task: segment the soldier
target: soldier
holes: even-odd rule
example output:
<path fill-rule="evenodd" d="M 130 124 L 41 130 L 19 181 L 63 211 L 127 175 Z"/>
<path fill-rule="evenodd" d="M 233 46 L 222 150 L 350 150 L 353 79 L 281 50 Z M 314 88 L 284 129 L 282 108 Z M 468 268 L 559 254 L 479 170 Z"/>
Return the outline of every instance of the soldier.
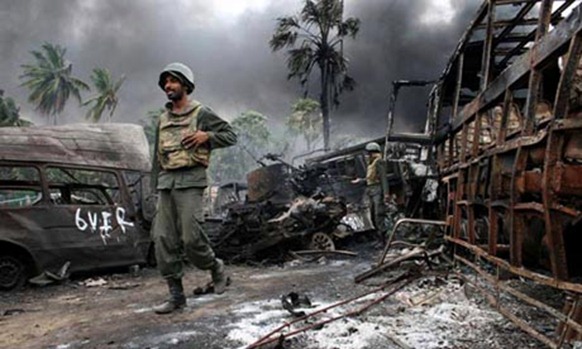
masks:
<path fill-rule="evenodd" d="M 386 209 L 385 202 L 389 202 L 390 198 L 389 189 L 386 174 L 386 164 L 382 157 L 380 145 L 374 142 L 370 142 L 365 147 L 368 163 L 365 179 L 359 178 L 352 180 L 352 183 L 358 183 L 364 180 L 366 181 L 366 194 L 371 210 L 371 214 L 378 237 L 381 243 L 384 243 L 386 238 L 386 226 L 385 222 L 386 216 Z"/>
<path fill-rule="evenodd" d="M 160 117 L 156 135 L 153 176 L 159 195 L 156 215 L 152 229 L 158 268 L 168 284 L 170 296 L 168 300 L 153 309 L 158 314 L 170 313 L 185 306 L 186 302 L 182 284 L 183 270 L 183 255 L 193 264 L 201 270 L 210 270 L 215 293 L 220 294 L 225 291 L 226 279 L 223 261 L 216 257 L 203 228 L 203 192 L 207 185 L 206 169 L 209 163 L 211 150 L 236 144 L 237 138 L 230 125 L 215 114 L 211 109 L 188 97 L 194 90 L 194 75 L 186 65 L 179 63 L 170 63 L 160 74 L 158 83 L 169 99 L 165 110 Z"/>

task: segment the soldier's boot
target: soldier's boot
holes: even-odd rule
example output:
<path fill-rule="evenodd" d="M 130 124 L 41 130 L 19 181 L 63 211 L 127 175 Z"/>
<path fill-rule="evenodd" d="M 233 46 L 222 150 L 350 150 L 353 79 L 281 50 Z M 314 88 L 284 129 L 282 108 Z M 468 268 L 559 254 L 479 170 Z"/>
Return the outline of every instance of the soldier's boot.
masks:
<path fill-rule="evenodd" d="M 173 312 L 186 306 L 186 300 L 183 289 L 182 281 L 181 279 L 169 278 L 167 282 L 169 290 L 169 299 L 163 303 L 153 308 L 155 313 L 160 314 L 168 314 Z"/>
<path fill-rule="evenodd" d="M 227 278 L 225 270 L 224 263 L 220 258 L 216 258 L 215 263 L 211 270 L 211 274 L 214 285 L 214 291 L 216 294 L 220 294 L 224 293 L 227 285 Z"/>

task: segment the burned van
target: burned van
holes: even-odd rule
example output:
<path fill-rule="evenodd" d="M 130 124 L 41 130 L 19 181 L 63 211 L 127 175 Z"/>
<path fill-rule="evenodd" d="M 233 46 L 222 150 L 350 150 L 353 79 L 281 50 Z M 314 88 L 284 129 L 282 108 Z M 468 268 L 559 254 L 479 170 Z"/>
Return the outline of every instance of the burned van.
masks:
<path fill-rule="evenodd" d="M 149 185 L 149 172 L 151 167 L 148 144 L 142 126 L 127 124 L 86 125 L 85 124 L 52 127 L 0 128 L 0 289 L 7 290 L 21 286 L 28 279 L 44 272 L 56 273 L 63 265 L 68 265 L 70 272 L 75 272 L 146 263 L 151 247 L 149 230 L 154 205 Z"/>

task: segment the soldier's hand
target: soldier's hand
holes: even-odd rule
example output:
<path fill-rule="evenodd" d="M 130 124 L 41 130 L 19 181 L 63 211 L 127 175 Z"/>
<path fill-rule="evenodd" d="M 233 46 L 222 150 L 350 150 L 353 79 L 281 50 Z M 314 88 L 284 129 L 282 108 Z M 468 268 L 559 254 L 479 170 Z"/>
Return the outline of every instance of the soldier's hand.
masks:
<path fill-rule="evenodd" d="M 361 178 L 357 178 L 352 180 L 351 181 L 352 184 L 356 184 L 362 181 L 362 180 Z"/>
<path fill-rule="evenodd" d="M 209 139 L 207 132 L 206 132 L 198 130 L 193 133 L 188 134 L 184 136 L 181 142 L 182 144 L 186 149 L 206 143 Z"/>

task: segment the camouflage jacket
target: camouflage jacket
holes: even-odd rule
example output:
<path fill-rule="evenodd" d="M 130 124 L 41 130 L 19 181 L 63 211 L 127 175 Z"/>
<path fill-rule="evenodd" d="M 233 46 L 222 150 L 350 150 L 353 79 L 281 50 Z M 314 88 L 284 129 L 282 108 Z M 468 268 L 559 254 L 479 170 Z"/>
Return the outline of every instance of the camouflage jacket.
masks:
<path fill-rule="evenodd" d="M 166 104 L 166 111 L 159 117 L 171 120 L 183 118 L 191 113 L 196 113 L 196 129 L 207 132 L 209 137 L 206 147 L 209 151 L 219 148 L 226 147 L 236 144 L 237 137 L 229 123 L 219 117 L 209 107 L 201 106 L 197 101 L 191 101 L 188 108 L 183 112 L 178 114 L 171 111 L 172 103 Z M 164 170 L 161 166 L 159 155 L 160 149 L 160 123 L 156 130 L 155 144 L 152 174 L 153 184 L 158 190 L 175 188 L 180 189 L 196 187 L 203 188 L 207 186 L 207 178 L 206 167 L 202 165 L 180 168 L 169 170 Z"/>
<path fill-rule="evenodd" d="M 382 159 L 381 155 L 377 155 L 377 156 L 371 159 L 367 167 L 366 176 L 366 183 L 368 187 L 379 186 L 382 190 L 383 196 L 389 193 L 389 189 L 388 185 L 386 169 L 386 162 Z"/>

